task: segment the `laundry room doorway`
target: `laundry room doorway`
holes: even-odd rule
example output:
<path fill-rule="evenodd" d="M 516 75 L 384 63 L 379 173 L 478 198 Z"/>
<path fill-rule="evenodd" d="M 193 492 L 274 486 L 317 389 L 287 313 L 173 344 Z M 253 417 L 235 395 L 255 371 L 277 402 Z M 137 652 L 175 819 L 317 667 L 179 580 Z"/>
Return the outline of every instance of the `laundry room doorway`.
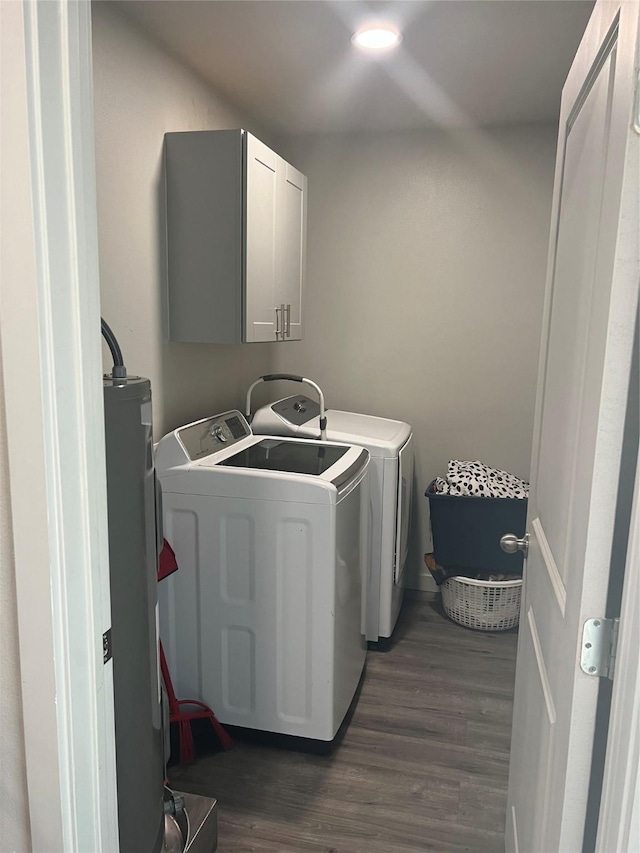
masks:
<path fill-rule="evenodd" d="M 578 669 L 577 657 L 583 620 L 603 615 L 607 578 L 596 571 L 609 546 L 623 428 L 637 295 L 638 175 L 638 115 L 630 127 L 638 3 L 599 4 L 565 95 L 554 218 L 551 285 L 546 314 L 547 345 L 538 410 L 527 593 L 522 619 L 508 829 L 508 849 L 521 849 L 572 849 L 584 824 L 598 682 Z M 99 282 L 79 260 L 85 250 L 95 251 L 95 233 L 86 233 L 96 213 L 91 180 L 80 187 L 84 217 L 68 221 L 68 268 L 82 273 L 55 278 L 58 309 L 38 327 L 38 309 L 50 304 L 52 280 L 44 276 L 42 289 L 32 268 L 16 263 L 13 284 L 3 279 L 2 345 L 12 487 L 11 505 L 18 589 L 21 683 L 29 776 L 27 793 L 34 847 L 65 850 L 116 849 L 115 786 L 110 670 L 102 667 L 102 631 L 108 627 L 108 568 L 106 556 L 106 522 L 89 525 L 105 509 L 104 466 L 99 460 L 102 425 L 99 390 L 80 384 L 56 394 L 75 372 L 64 367 L 85 364 L 100 372 L 98 325 Z M 610 732 L 598 850 L 634 850 L 631 832 L 638 757 L 638 659 L 632 638 L 638 634 L 638 551 L 629 554 L 612 714 L 621 723 Z M 63 78 L 64 98 L 36 106 L 31 120 L 36 127 L 44 112 L 61 126 L 82 114 L 83 127 L 93 119 L 89 88 L 69 88 L 69 79 L 77 80 L 79 50 L 85 62 L 90 54 L 89 4 L 2 4 L 60 19 L 48 32 L 58 34 L 59 65 L 73 74 Z M 580 235 L 564 241 L 567 208 L 573 208 L 580 233 L 595 237 L 597 280 L 605 289 L 580 290 L 585 280 L 569 278 L 569 295 L 584 297 L 585 312 L 575 317 L 559 301 L 561 274 L 572 268 Z M 31 190 L 26 133 L 12 167 L 27 174 L 25 198 Z M 555 528 L 550 521 L 558 497 L 563 497 L 573 513 Z M 568 452 L 554 468 L 551 436 L 569 438 Z M 590 145 L 593 123 L 607 131 L 608 151 Z M 73 322 L 83 311 L 94 317 L 95 338 Z M 574 343 L 575 362 L 554 349 L 559 336 Z M 551 493 L 549 471 L 566 474 L 556 498 Z M 579 442 L 562 418 L 563 407 L 578 423 Z M 43 234 L 36 221 L 28 223 L 34 245 L 41 246 Z M 520 817 L 524 801 L 538 819 L 537 826 Z M 587 161 L 573 157 L 573 141 L 581 139 Z M 526 707 L 538 710 L 533 731 L 527 726 Z M 569 365 L 581 377 L 575 384 L 560 368 Z M 52 222 L 64 219 L 51 194 Z M 53 494 L 44 487 L 53 481 L 69 486 Z M 61 455 L 52 438 L 61 441 L 74 458 Z M 65 165 L 79 162 L 61 145 Z M 581 391 L 577 397 L 560 393 L 568 385 Z M 40 410 L 44 398 L 50 402 L 49 421 Z M 44 731 L 52 736 L 44 753 L 41 746 Z M 61 27 L 77 13 L 67 34 Z M 599 195 L 586 192 L 595 179 Z M 394 773 L 386 767 L 379 786 Z M 49 166 L 41 161 L 45 186 Z M 21 291 L 19 303 L 5 297 Z M 55 554 L 47 550 L 52 541 L 60 547 Z M 83 525 L 72 527 L 78 510 Z M 617 229 L 618 222 L 628 225 L 629 233 Z"/>

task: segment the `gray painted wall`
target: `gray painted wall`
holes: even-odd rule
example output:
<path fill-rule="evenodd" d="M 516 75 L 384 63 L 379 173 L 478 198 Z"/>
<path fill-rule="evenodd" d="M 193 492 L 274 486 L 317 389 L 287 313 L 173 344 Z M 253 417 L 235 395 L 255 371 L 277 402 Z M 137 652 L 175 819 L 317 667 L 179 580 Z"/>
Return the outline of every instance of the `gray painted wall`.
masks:
<path fill-rule="evenodd" d="M 275 353 L 275 345 L 235 346 L 169 343 L 166 333 L 166 292 L 164 288 L 162 198 L 162 151 L 164 132 L 245 127 L 269 143 L 264 133 L 218 98 L 211 88 L 160 49 L 155 43 L 106 3 L 93 3 L 94 84 L 102 313 L 118 337 L 129 371 L 151 378 L 154 409 L 154 430 L 156 438 L 182 423 L 236 406 L 255 376 L 270 371 Z M 111 367 L 105 346 L 105 370 Z"/>
<path fill-rule="evenodd" d="M 479 459 L 528 479 L 557 131 L 556 126 L 519 126 L 486 131 L 424 132 L 289 137 L 279 140 L 280 150 L 309 178 L 307 295 L 305 340 L 277 348 L 276 370 L 304 374 L 321 384 L 329 406 L 406 420 L 414 427 L 416 442 L 416 494 L 411 564 L 414 584 L 423 572 L 422 555 L 431 547 L 425 486 L 437 475 L 445 473 L 449 458 Z M 281 388 L 283 394 L 295 392 L 290 386 Z"/>
<path fill-rule="evenodd" d="M 423 571 L 422 554 L 431 548 L 425 487 L 453 457 L 476 458 L 528 478 L 555 149 L 555 126 L 518 126 L 487 131 L 421 132 L 287 137 L 274 142 L 106 3 L 94 3 L 94 73 L 102 300 L 103 314 L 118 335 L 130 370 L 150 377 L 153 387 L 156 437 L 185 421 L 241 404 L 248 383 L 270 369 L 304 374 L 321 383 L 330 405 L 410 421 L 416 436 L 416 499 L 411 561 L 413 584 L 430 584 Z M 169 343 L 166 338 L 166 302 L 163 283 L 161 155 L 163 134 L 170 130 L 208 129 L 245 126 L 270 143 L 309 177 L 308 248 L 305 340 L 300 343 L 234 346 Z M 257 404 L 279 391 L 273 386 L 256 394 Z"/>

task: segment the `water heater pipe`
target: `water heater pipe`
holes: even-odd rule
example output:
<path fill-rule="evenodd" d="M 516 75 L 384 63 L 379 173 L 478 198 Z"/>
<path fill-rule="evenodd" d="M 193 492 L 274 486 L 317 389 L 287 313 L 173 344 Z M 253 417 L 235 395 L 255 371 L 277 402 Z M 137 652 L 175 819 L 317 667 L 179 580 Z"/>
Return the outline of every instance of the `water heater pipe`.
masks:
<path fill-rule="evenodd" d="M 115 379 L 127 378 L 127 371 L 123 359 L 122 352 L 118 342 L 113 332 L 105 320 L 101 318 L 101 328 L 102 334 L 108 345 L 112 356 L 113 362 L 112 377 Z"/>

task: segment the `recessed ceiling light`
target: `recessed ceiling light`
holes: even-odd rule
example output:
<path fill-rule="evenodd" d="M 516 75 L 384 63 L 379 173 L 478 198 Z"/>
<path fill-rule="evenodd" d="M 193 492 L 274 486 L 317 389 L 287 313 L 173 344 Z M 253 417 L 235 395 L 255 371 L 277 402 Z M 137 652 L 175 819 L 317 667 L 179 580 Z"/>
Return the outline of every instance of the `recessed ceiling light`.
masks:
<path fill-rule="evenodd" d="M 352 37 L 352 43 L 359 47 L 370 50 L 383 50 L 391 48 L 399 44 L 402 40 L 402 36 L 400 32 L 391 26 L 373 26 L 358 30 Z"/>

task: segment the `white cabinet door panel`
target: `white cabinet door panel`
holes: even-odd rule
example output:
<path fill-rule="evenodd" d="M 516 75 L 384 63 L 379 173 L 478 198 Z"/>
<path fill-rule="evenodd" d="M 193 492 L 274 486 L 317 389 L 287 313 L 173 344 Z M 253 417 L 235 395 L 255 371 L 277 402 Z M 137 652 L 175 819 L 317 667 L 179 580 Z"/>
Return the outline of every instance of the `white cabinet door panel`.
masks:
<path fill-rule="evenodd" d="M 288 306 L 286 329 L 286 340 L 300 340 L 302 336 L 302 296 L 305 270 L 304 266 L 306 250 L 306 177 L 279 157 L 278 182 L 278 213 L 277 228 L 278 250 L 278 285 L 279 301 Z"/>
<path fill-rule="evenodd" d="M 276 341 L 276 290 L 277 284 L 276 257 L 277 168 L 279 159 L 273 151 L 254 137 L 247 133 L 246 196 L 246 265 L 245 288 L 245 340 L 249 342 Z"/>

